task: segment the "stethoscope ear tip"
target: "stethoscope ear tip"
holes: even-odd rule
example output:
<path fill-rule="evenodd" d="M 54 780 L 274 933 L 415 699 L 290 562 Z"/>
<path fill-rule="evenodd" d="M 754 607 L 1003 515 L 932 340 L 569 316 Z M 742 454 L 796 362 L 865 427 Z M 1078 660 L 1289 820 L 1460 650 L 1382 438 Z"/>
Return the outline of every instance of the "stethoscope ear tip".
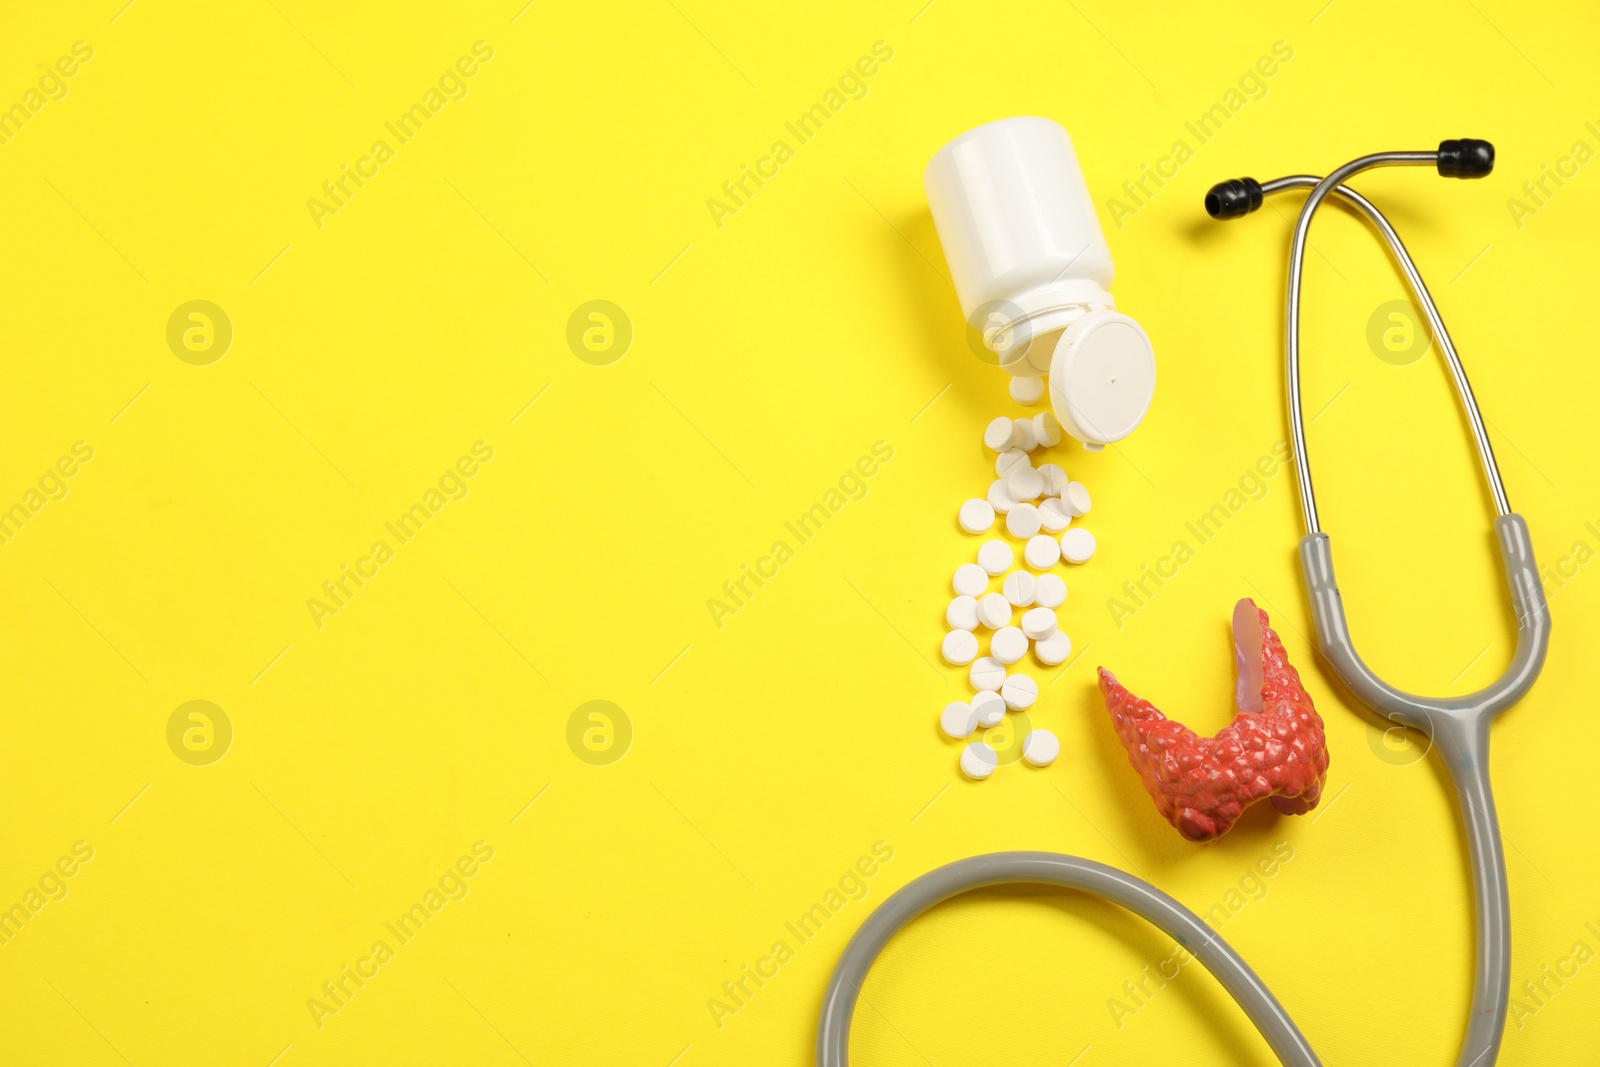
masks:
<path fill-rule="evenodd" d="M 1467 179 L 1484 177 L 1491 173 L 1494 165 L 1494 147 L 1489 141 L 1465 138 L 1441 141 L 1438 150 L 1437 169 L 1440 176 Z"/>
<path fill-rule="evenodd" d="M 1253 178 L 1246 177 L 1239 179 L 1232 179 L 1214 185 L 1205 196 L 1205 209 L 1212 218 L 1222 220 L 1241 217 L 1258 209 L 1263 202 L 1264 194 L 1261 185 Z"/>

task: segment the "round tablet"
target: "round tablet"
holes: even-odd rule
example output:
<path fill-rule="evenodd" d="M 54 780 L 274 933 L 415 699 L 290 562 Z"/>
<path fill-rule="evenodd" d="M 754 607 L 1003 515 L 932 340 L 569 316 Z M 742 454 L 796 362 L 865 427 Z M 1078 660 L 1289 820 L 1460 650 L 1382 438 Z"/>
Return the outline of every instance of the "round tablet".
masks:
<path fill-rule="evenodd" d="M 995 510 L 985 499 L 973 498 L 962 503 L 958 515 L 958 521 L 963 530 L 969 533 L 976 534 L 984 532 L 991 528 L 995 519 Z"/>
<path fill-rule="evenodd" d="M 1013 499 L 1020 502 L 1037 500 L 1044 490 L 1045 479 L 1040 471 L 1030 466 L 1017 466 L 1006 477 L 1007 488 Z"/>
<path fill-rule="evenodd" d="M 1024 549 L 1024 559 L 1030 567 L 1042 571 L 1054 566 L 1060 560 L 1060 547 L 1055 538 L 1047 534 L 1038 534 L 1028 540 Z"/>
<path fill-rule="evenodd" d="M 953 581 L 953 588 L 958 595 L 968 597 L 977 597 L 983 594 L 988 585 L 989 575 L 976 563 L 963 564 L 956 569 Z"/>
<path fill-rule="evenodd" d="M 1024 613 L 1021 622 L 1021 630 L 1027 638 L 1034 640 L 1044 640 L 1057 631 L 1058 622 L 1055 610 L 1045 607 L 1035 607 Z"/>
<path fill-rule="evenodd" d="M 1096 544 L 1094 536 L 1086 528 L 1074 527 L 1063 534 L 1061 538 L 1062 556 L 1071 564 L 1081 564 L 1086 562 L 1095 554 Z"/>
<path fill-rule="evenodd" d="M 948 632 L 942 642 L 941 651 L 946 661 L 953 665 L 964 665 L 972 663 L 978 652 L 978 640 L 972 631 L 957 629 Z"/>
<path fill-rule="evenodd" d="M 1049 412 L 1043 412 L 1032 419 L 1036 439 L 1042 444 L 1048 446 L 1054 446 L 1060 442 L 1061 425 L 1053 413 Z"/>
<path fill-rule="evenodd" d="M 1039 444 L 1033 421 L 1027 418 L 1019 418 L 1014 420 L 1013 427 L 1012 446 L 1026 452 L 1032 452 Z"/>
<path fill-rule="evenodd" d="M 1058 534 L 1070 526 L 1073 517 L 1067 503 L 1059 498 L 1051 496 L 1044 499 L 1037 505 L 1042 528 L 1049 532 Z"/>
<path fill-rule="evenodd" d="M 1033 651 L 1040 662 L 1049 666 L 1055 666 L 1066 661 L 1071 652 L 1071 642 L 1066 632 L 1059 629 L 1046 638 L 1035 642 Z"/>
<path fill-rule="evenodd" d="M 1006 479 L 1002 477 L 995 480 L 991 483 L 986 495 L 986 500 L 995 512 L 1001 514 L 1006 514 L 1014 507 L 1017 502 L 1008 489 Z"/>
<path fill-rule="evenodd" d="M 1058 757 L 1060 750 L 1059 740 L 1051 731 L 1043 729 L 1035 729 L 1028 734 L 1023 743 L 1023 756 L 1031 765 L 1040 767 L 1047 766 Z"/>
<path fill-rule="evenodd" d="M 1011 470 L 1020 465 L 1026 466 L 1031 464 L 1027 453 L 1017 449 L 1011 449 L 1000 453 L 996 460 L 995 467 L 997 476 L 1003 478 L 1007 476 Z"/>
<path fill-rule="evenodd" d="M 990 653 L 992 657 L 1007 665 L 1018 662 L 1026 655 L 1029 645 L 1028 639 L 1022 630 L 1014 626 L 1007 625 L 995 631 L 990 640 Z"/>
<path fill-rule="evenodd" d="M 983 780 L 990 776 L 998 765 L 998 756 L 994 749 L 982 741 L 969 744 L 963 751 L 959 761 L 962 772 L 974 780 Z"/>
<path fill-rule="evenodd" d="M 999 690 L 1005 681 L 1005 665 L 990 657 L 981 657 L 973 662 L 969 672 L 969 680 L 975 690 L 994 692 Z"/>
<path fill-rule="evenodd" d="M 984 442 L 987 447 L 998 452 L 1003 452 L 1012 446 L 1015 430 L 1015 424 L 1011 419 L 1001 416 L 994 419 L 989 423 L 984 432 Z"/>
<path fill-rule="evenodd" d="M 1084 484 L 1077 482 L 1070 482 L 1062 494 L 1064 500 L 1075 517 L 1087 514 L 1091 508 L 1091 500 L 1089 492 Z"/>
<path fill-rule="evenodd" d="M 976 599 L 970 595 L 961 595 L 951 600 L 946 611 L 946 621 L 951 628 L 957 630 L 975 630 L 979 622 Z"/>
<path fill-rule="evenodd" d="M 996 539 L 985 542 L 980 548 L 977 555 L 977 562 L 988 575 L 997 576 L 1010 568 L 1014 559 L 1013 549 L 1006 542 Z"/>
<path fill-rule="evenodd" d="M 1012 606 L 1005 596 L 999 593 L 988 593 L 978 600 L 978 617 L 980 622 L 990 629 L 998 629 L 1011 622 Z"/>
<path fill-rule="evenodd" d="M 1059 608 L 1066 598 L 1067 590 L 1064 580 L 1057 575 L 1051 574 L 1039 575 L 1037 580 L 1033 602 L 1040 606 L 1054 609 Z"/>
<path fill-rule="evenodd" d="M 1002 586 L 1002 594 L 1008 602 L 1017 607 L 1025 607 L 1034 603 L 1036 598 L 1036 581 L 1034 576 L 1026 571 L 1015 571 L 1004 579 Z"/>
<path fill-rule="evenodd" d="M 940 724 L 945 733 L 952 738 L 961 739 L 968 737 L 974 732 L 978 724 L 977 714 L 969 703 L 961 701 L 953 701 L 944 708 L 940 717 Z"/>
<path fill-rule="evenodd" d="M 1042 493 L 1047 496 L 1060 496 L 1068 486 L 1069 481 L 1063 468 L 1056 464 L 1043 464 L 1037 468 L 1044 481 Z"/>
<path fill-rule="evenodd" d="M 1018 503 L 1006 516 L 1006 528 L 1013 536 L 1023 539 L 1031 537 L 1039 532 L 1041 524 L 1037 507 L 1030 503 Z"/>
<path fill-rule="evenodd" d="M 1044 395 L 1045 385 L 1043 377 L 1032 377 L 1016 376 L 1011 378 L 1009 389 L 1012 400 L 1017 403 L 1030 406 L 1039 402 Z"/>
<path fill-rule="evenodd" d="M 985 727 L 994 727 L 1002 721 L 1007 710 L 1004 700 L 996 692 L 984 691 L 977 694 L 970 703 L 978 725 Z"/>
<path fill-rule="evenodd" d="M 1007 707 L 1014 710 L 1023 710 L 1031 706 L 1036 700 L 1038 693 L 1037 685 L 1032 678 L 1026 675 L 1018 674 L 1007 676 L 1001 686 L 1000 693 Z"/>

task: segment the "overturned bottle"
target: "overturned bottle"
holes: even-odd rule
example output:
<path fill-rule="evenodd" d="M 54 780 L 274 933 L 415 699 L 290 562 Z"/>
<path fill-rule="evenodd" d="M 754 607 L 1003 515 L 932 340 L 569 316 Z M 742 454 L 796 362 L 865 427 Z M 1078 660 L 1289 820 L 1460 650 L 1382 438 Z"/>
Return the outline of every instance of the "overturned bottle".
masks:
<path fill-rule="evenodd" d="M 1135 429 L 1149 408 L 1155 385 L 1155 363 L 1150 340 L 1136 320 L 1117 311 L 1109 290 L 1114 274 L 1112 260 L 1070 138 L 1062 125 L 1042 117 L 1017 117 L 988 123 L 958 136 L 935 154 L 924 174 L 925 191 L 965 317 L 1002 369 L 1017 377 L 1048 376 L 1051 408 L 1065 431 L 1093 451 L 1125 437 Z"/>

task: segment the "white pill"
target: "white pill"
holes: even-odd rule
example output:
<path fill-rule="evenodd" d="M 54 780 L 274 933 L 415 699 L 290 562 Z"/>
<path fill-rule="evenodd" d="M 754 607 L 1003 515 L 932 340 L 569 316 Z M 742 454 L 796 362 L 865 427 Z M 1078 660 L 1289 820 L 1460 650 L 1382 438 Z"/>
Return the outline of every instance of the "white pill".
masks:
<path fill-rule="evenodd" d="M 1086 528 L 1074 527 L 1062 535 L 1061 542 L 1062 556 L 1071 564 L 1081 564 L 1087 562 L 1095 554 L 1096 544 L 1094 536 Z"/>
<path fill-rule="evenodd" d="M 1004 700 L 995 692 L 985 691 L 977 694 L 970 703 L 978 724 L 984 727 L 994 727 L 1002 721 L 1007 710 Z"/>
<path fill-rule="evenodd" d="M 979 597 L 987 589 L 989 576 L 980 566 L 974 563 L 963 564 L 956 569 L 953 581 L 953 588 L 958 595 L 966 597 Z"/>
<path fill-rule="evenodd" d="M 1042 640 L 1035 642 L 1034 651 L 1040 662 L 1049 666 L 1055 666 L 1066 661 L 1071 652 L 1071 642 L 1066 632 L 1058 629 L 1055 633 Z"/>
<path fill-rule="evenodd" d="M 1044 478 L 1040 471 L 1029 466 L 1017 466 L 1006 476 L 1006 483 L 1010 496 L 1018 502 L 1033 501 L 1038 499 L 1044 490 Z"/>
<path fill-rule="evenodd" d="M 1060 546 L 1055 538 L 1047 534 L 1038 534 L 1028 540 L 1024 549 L 1024 559 L 1030 567 L 1042 571 L 1054 566 L 1060 560 Z"/>
<path fill-rule="evenodd" d="M 1056 497 L 1047 497 L 1037 505 L 1042 528 L 1047 531 L 1059 534 L 1071 524 L 1073 517 L 1066 502 Z"/>
<path fill-rule="evenodd" d="M 978 624 L 977 600 L 971 595 L 961 595 L 951 600 L 946 611 L 946 621 L 951 628 L 957 630 L 975 630 Z"/>
<path fill-rule="evenodd" d="M 1015 571 L 1004 579 L 1002 586 L 1002 595 L 1014 606 L 1025 607 L 1036 602 L 1036 581 L 1034 576 L 1026 571 Z"/>
<path fill-rule="evenodd" d="M 1005 665 L 990 657 L 981 657 L 974 661 L 969 671 L 969 680 L 975 690 L 994 692 L 999 690 L 1005 681 Z"/>
<path fill-rule="evenodd" d="M 988 593 L 978 600 L 978 618 L 983 625 L 991 629 L 998 629 L 1011 622 L 1012 606 L 1005 596 L 999 593 Z"/>
<path fill-rule="evenodd" d="M 1061 425 L 1052 412 L 1044 412 L 1033 417 L 1032 422 L 1036 439 L 1042 444 L 1048 446 L 1054 446 L 1060 442 Z"/>
<path fill-rule="evenodd" d="M 1004 478 L 1017 466 L 1031 466 L 1028 455 L 1020 450 L 1012 449 L 1000 453 L 995 463 L 997 477 Z"/>
<path fill-rule="evenodd" d="M 1067 597 L 1067 588 L 1063 579 L 1054 574 L 1045 574 L 1039 576 L 1037 580 L 1033 602 L 1040 606 L 1054 609 L 1060 607 Z"/>
<path fill-rule="evenodd" d="M 995 512 L 1001 514 L 1006 514 L 1014 507 L 1017 502 L 1010 492 L 1005 478 L 998 478 L 991 483 L 986 495 L 986 500 Z"/>
<path fill-rule="evenodd" d="M 994 749 L 984 742 L 973 742 L 964 749 L 959 760 L 962 772 L 974 780 L 983 780 L 990 776 L 998 765 L 998 756 Z"/>
<path fill-rule="evenodd" d="M 953 665 L 964 665 L 972 663 L 978 652 L 978 640 L 972 632 L 964 629 L 956 629 L 948 632 L 942 642 L 941 651 L 946 661 Z"/>
<path fill-rule="evenodd" d="M 997 452 L 1002 452 L 1012 447 L 1015 431 L 1015 425 L 1012 419 L 1002 416 L 994 419 L 989 423 L 984 432 L 984 442 L 987 447 Z"/>
<path fill-rule="evenodd" d="M 940 717 L 940 724 L 945 733 L 952 738 L 961 739 L 968 737 L 974 732 L 978 724 L 977 714 L 971 705 L 962 701 L 953 701 L 944 708 Z"/>
<path fill-rule="evenodd" d="M 1039 444 L 1033 421 L 1027 418 L 1019 418 L 1014 420 L 1013 427 L 1012 446 L 1026 452 L 1032 452 Z"/>
<path fill-rule="evenodd" d="M 1006 516 L 1005 522 L 1006 528 L 1013 536 L 1023 539 L 1031 537 L 1039 532 L 1041 525 L 1038 509 L 1032 503 L 1018 503 Z"/>
<path fill-rule="evenodd" d="M 1073 516 L 1077 517 L 1087 514 L 1091 508 L 1091 500 L 1089 492 L 1084 484 L 1077 482 L 1071 482 L 1067 486 L 1062 496 Z"/>
<path fill-rule="evenodd" d="M 1060 496 L 1066 489 L 1070 481 L 1062 467 L 1057 464 L 1043 464 L 1037 468 L 1044 481 L 1043 495 L 1050 496 Z"/>
<path fill-rule="evenodd" d="M 1017 376 L 1010 379 L 1010 397 L 1017 403 L 1030 406 L 1039 402 L 1044 394 L 1044 379 L 1040 377 L 1029 377 Z"/>
<path fill-rule="evenodd" d="M 992 657 L 1007 665 L 1018 662 L 1026 655 L 1029 645 L 1028 639 L 1020 628 L 1008 625 L 994 631 L 990 641 L 990 653 Z"/>
<path fill-rule="evenodd" d="M 996 576 L 1003 573 L 1011 567 L 1014 559 L 1013 549 L 1006 542 L 996 539 L 985 542 L 978 551 L 977 562 L 989 575 Z"/>
<path fill-rule="evenodd" d="M 1031 706 L 1036 700 L 1038 693 L 1037 685 L 1032 678 L 1026 675 L 1017 674 L 1006 677 L 1001 686 L 1000 693 L 1007 707 L 1014 710 L 1023 710 Z"/>
<path fill-rule="evenodd" d="M 984 532 L 991 528 L 995 519 L 995 510 L 985 499 L 973 498 L 962 503 L 958 515 L 958 521 L 963 530 L 969 533 L 976 534 Z"/>
<path fill-rule="evenodd" d="M 1028 734 L 1023 743 L 1023 756 L 1031 765 L 1040 767 L 1047 766 L 1058 757 L 1060 750 L 1059 740 L 1050 730 L 1036 729 Z"/>
<path fill-rule="evenodd" d="M 1038 641 L 1047 639 L 1058 630 L 1058 620 L 1054 610 L 1046 607 L 1035 607 L 1024 613 L 1021 622 L 1021 630 L 1027 638 Z"/>

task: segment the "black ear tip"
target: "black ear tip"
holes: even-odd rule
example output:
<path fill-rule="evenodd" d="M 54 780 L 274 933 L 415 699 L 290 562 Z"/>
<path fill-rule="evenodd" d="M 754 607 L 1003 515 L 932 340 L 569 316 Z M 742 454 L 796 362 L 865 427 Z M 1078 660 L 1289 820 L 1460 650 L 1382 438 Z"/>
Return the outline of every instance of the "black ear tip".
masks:
<path fill-rule="evenodd" d="M 1247 177 L 1240 179 L 1232 179 L 1214 185 L 1205 196 L 1205 209 L 1212 218 L 1221 220 L 1241 217 L 1254 211 L 1261 206 L 1264 196 L 1260 183 Z"/>
<path fill-rule="evenodd" d="M 1467 179 L 1484 177 L 1492 172 L 1494 163 L 1494 147 L 1489 141 L 1475 139 L 1441 140 L 1438 151 L 1437 169 L 1441 176 Z"/>

